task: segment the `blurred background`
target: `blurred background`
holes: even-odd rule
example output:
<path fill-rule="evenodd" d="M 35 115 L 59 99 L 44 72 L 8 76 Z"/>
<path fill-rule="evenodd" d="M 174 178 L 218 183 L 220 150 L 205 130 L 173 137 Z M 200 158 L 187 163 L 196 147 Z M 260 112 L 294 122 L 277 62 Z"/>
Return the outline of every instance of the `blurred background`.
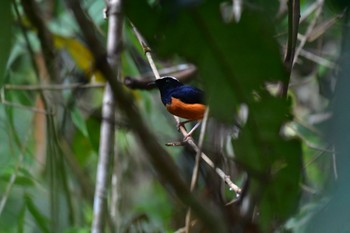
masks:
<path fill-rule="evenodd" d="M 150 66 L 129 22 L 133 22 L 150 46 L 156 64 L 162 76 L 173 75 L 183 82 L 205 90 L 211 111 L 202 150 L 243 190 L 240 195 L 231 190 L 215 172 L 203 162 L 200 164 L 199 177 L 194 193 L 203 205 L 218 212 L 230 232 L 349 232 L 349 195 L 347 167 L 350 159 L 348 155 L 350 95 L 347 90 L 350 61 L 349 13 L 346 1 L 300 0 L 300 24 L 297 32 L 291 32 L 290 17 L 299 13 L 288 8 L 288 0 L 272 1 L 140 1 L 125 1 L 122 9 L 123 25 L 120 73 L 119 82 L 125 92 L 131 94 L 144 123 L 156 137 L 159 144 L 166 149 L 168 158 L 176 163 L 178 173 L 189 186 L 196 154 L 190 146 L 166 147 L 165 143 L 181 141 L 183 137 L 177 130 L 175 121 L 161 103 L 158 90 L 150 88 L 147 83 L 154 79 Z M 74 17 L 64 1 L 31 1 L 2 0 L 0 12 L 1 23 L 0 38 L 0 232 L 53 232 L 76 233 L 90 232 L 93 219 L 93 203 L 99 152 L 101 121 L 106 120 L 115 125 L 113 150 L 108 169 L 107 206 L 104 220 L 105 232 L 184 232 L 187 208 L 177 196 L 168 180 L 160 179 L 154 164 L 149 162 L 147 153 L 133 131 L 133 123 L 117 104 L 114 119 L 104 119 L 101 110 L 105 84 L 103 76 L 96 68 L 96 62 Z M 103 46 L 107 43 L 108 19 L 104 19 L 105 1 L 85 0 L 79 2 L 94 24 L 96 34 Z M 294 62 L 285 58 L 293 35 L 297 38 L 293 51 Z M 202 224 L 194 221 L 191 232 L 207 232 Z M 201 130 L 197 130 L 194 137 L 196 143 Z M 287 93 L 280 93 L 283 86 L 289 88 Z"/>

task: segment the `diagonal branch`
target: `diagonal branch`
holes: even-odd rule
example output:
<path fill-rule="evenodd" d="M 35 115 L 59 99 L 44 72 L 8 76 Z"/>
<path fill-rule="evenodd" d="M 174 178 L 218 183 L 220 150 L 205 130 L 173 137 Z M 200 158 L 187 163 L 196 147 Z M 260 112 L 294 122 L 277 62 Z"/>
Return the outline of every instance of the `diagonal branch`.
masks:
<path fill-rule="evenodd" d="M 300 43 L 298 47 L 295 52 L 294 64 L 296 62 L 301 52 L 307 41 L 312 33 L 312 32 L 316 25 L 317 21 L 319 18 L 322 12 L 323 8 L 324 0 L 317 0 L 317 1 L 319 4 L 314 17 L 308 26 L 304 36 L 301 38 Z"/>
<path fill-rule="evenodd" d="M 286 54 L 285 56 L 284 63 L 287 69 L 289 75 L 287 81 L 284 82 L 282 88 L 282 94 L 281 92 L 282 97 L 286 97 L 287 96 L 288 88 L 290 80 L 290 76 L 293 65 L 295 51 L 296 47 L 298 31 L 299 26 L 300 14 L 300 1 L 298 0 L 288 0 L 288 38 Z"/>

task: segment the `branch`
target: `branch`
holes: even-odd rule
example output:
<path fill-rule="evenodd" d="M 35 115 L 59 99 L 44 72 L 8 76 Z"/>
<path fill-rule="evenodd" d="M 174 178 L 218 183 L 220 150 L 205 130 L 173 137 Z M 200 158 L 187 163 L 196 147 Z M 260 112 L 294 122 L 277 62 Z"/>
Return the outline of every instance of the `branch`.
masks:
<path fill-rule="evenodd" d="M 59 84 L 41 85 L 43 84 L 35 85 L 18 85 L 8 84 L 4 85 L 4 89 L 6 90 L 10 90 L 18 91 L 16 90 L 23 91 L 60 91 L 68 89 L 81 89 L 98 88 L 102 88 L 106 85 L 102 83 L 90 84 L 72 83 L 74 84 Z"/>
<path fill-rule="evenodd" d="M 204 141 L 204 137 L 206 130 L 208 119 L 209 112 L 209 108 L 207 108 L 205 113 L 201 127 L 201 129 L 199 139 L 199 150 L 196 154 L 195 161 L 195 165 L 193 169 L 191 181 L 190 191 L 191 189 L 192 193 L 196 185 L 198 179 L 198 175 L 201 157 L 203 143 Z M 189 208 L 186 215 L 185 222 L 185 232 L 188 233 L 190 232 L 191 224 L 191 209 Z"/>
<path fill-rule="evenodd" d="M 295 52 L 294 64 L 296 62 L 304 46 L 312 33 L 312 32 L 316 25 L 317 21 L 320 16 L 321 15 L 323 6 L 324 0 L 317 0 L 317 1 L 319 4 L 314 17 L 307 28 L 307 29 L 304 36 L 302 37 L 298 47 Z"/>
<path fill-rule="evenodd" d="M 56 65 L 56 51 L 55 49 L 52 35 L 46 26 L 42 11 L 34 0 L 20 0 L 24 11 L 30 21 L 37 30 L 38 37 L 41 45 L 45 62 L 51 81 L 55 82 L 59 82 L 59 78 L 58 71 Z"/>
<path fill-rule="evenodd" d="M 287 49 L 284 61 L 284 63 L 287 69 L 289 75 L 288 76 L 288 80 L 283 83 L 282 90 L 282 94 L 281 92 L 282 97 L 286 97 L 287 96 L 288 88 L 290 80 L 290 76 L 293 65 L 295 49 L 296 47 L 300 15 L 300 4 L 299 0 L 288 0 L 288 36 Z"/>
<path fill-rule="evenodd" d="M 110 120 L 103 120 L 101 126 L 99 153 L 99 158 L 96 177 L 96 182 L 93 213 L 93 219 L 91 233 L 100 233 L 104 232 L 104 221 L 106 212 L 107 200 L 107 192 L 109 180 L 110 163 L 114 146 L 115 136 L 115 126 Z M 123 19 L 121 13 L 121 8 L 122 4 L 121 0 L 110 0 L 108 3 L 109 15 L 108 20 L 108 30 L 107 49 L 108 61 L 111 67 L 114 67 L 114 72 L 120 75 L 120 56 L 122 45 L 122 37 Z M 109 84 L 107 84 L 105 90 L 102 109 L 102 119 L 113 119 L 115 112 L 115 102 L 112 90 Z M 119 78 L 116 75 L 113 79 Z"/>
<path fill-rule="evenodd" d="M 108 60 L 111 66 L 116 68 L 116 71 L 118 75 L 116 78 L 120 81 L 121 67 L 121 53 L 123 45 L 122 36 L 123 26 L 124 22 L 124 18 L 122 12 L 122 0 L 110 0 L 107 4 L 109 24 L 107 45 L 108 53 Z M 121 166 L 118 166 L 119 161 L 117 151 L 114 147 L 114 164 L 112 178 L 111 182 L 112 188 L 111 194 L 110 215 L 113 226 L 115 232 L 118 232 L 119 227 L 118 202 L 118 195 L 120 191 L 120 181 L 118 169 Z M 113 93 L 108 84 L 109 94 L 113 98 Z"/>
<path fill-rule="evenodd" d="M 105 56 L 106 50 L 96 36 L 96 32 L 90 19 L 88 19 L 78 0 L 64 0 L 68 7 L 73 13 L 78 24 L 96 61 L 96 66 L 108 81 L 114 94 L 114 99 L 120 108 L 133 124 L 131 126 L 134 133 L 147 153 L 146 154 L 155 169 L 161 178 L 169 182 L 175 193 L 184 204 L 189 205 L 210 232 L 215 232 L 219 233 L 227 231 L 226 225 L 221 217 L 217 215 L 220 214 L 212 208 L 210 210 L 204 206 L 192 195 L 179 175 L 175 165 L 170 156 L 164 148 L 160 146 L 155 137 L 150 131 L 143 121 L 139 112 L 132 98 L 131 94 L 127 93 L 116 79 L 115 80 L 116 74 L 115 72 L 108 63 Z"/>
<path fill-rule="evenodd" d="M 114 141 L 114 134 L 115 126 L 112 121 L 107 120 L 103 120 L 101 124 L 100 133 L 99 154 L 99 158 L 97 167 L 96 178 L 96 183 L 94 199 L 92 228 L 91 231 L 93 233 L 99 233 L 104 232 L 104 221 L 106 212 L 107 198 L 107 188 L 109 181 L 109 175 L 111 156 L 113 151 Z M 102 119 L 111 119 L 114 115 L 115 108 L 115 104 L 112 91 L 109 85 L 107 85 L 105 91 L 103 100 L 102 111 Z"/>
<path fill-rule="evenodd" d="M 186 82 L 194 75 L 197 70 L 196 66 L 195 66 L 191 64 L 181 64 L 174 67 L 165 68 L 158 71 L 161 76 L 169 75 L 177 77 L 178 80 L 182 82 Z M 125 77 L 124 82 L 125 85 L 131 89 L 138 89 L 147 90 L 155 88 L 155 86 L 152 86 L 148 85 L 151 80 L 152 82 L 154 76 L 153 72 L 149 72 L 137 77 L 131 78 L 133 77 Z"/>

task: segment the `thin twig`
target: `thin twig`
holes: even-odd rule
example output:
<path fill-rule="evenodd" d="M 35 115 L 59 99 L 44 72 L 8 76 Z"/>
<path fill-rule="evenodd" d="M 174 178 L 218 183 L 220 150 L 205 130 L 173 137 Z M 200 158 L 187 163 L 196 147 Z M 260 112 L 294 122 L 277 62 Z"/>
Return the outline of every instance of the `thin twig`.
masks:
<path fill-rule="evenodd" d="M 12 103 L 5 100 L 1 100 L 0 103 L 1 104 L 5 106 L 13 107 L 16 108 L 26 110 L 37 113 L 48 115 L 53 114 L 50 112 L 48 112 L 39 108 L 31 107 L 15 103 Z"/>
<path fill-rule="evenodd" d="M 304 57 L 320 65 L 327 67 L 331 69 L 337 68 L 336 63 L 335 63 L 325 58 L 312 53 L 303 49 L 302 49 L 299 54 L 299 55 Z"/>
<path fill-rule="evenodd" d="M 308 39 L 316 25 L 317 21 L 320 16 L 322 12 L 324 1 L 325 0 L 318 0 L 316 1 L 320 4 L 319 5 L 316 12 L 314 17 L 307 28 L 307 29 L 304 36 L 300 42 L 298 47 L 295 52 L 294 60 L 293 64 L 296 62 L 299 56 L 301 51 L 306 43 Z"/>
<path fill-rule="evenodd" d="M 2 197 L 0 203 L 0 217 L 3 211 L 9 196 L 12 188 L 15 182 L 20 168 L 22 164 L 24 159 L 24 155 L 27 145 L 29 137 L 29 133 L 27 133 L 24 143 L 21 145 L 19 158 L 18 161 L 15 166 L 13 173 L 12 173 L 8 183 L 4 192 L 2 195 Z"/>
<path fill-rule="evenodd" d="M 177 77 L 178 80 L 182 82 L 186 82 L 191 79 L 197 70 L 196 66 L 192 64 L 180 64 L 175 66 L 164 68 L 160 70 L 159 71 L 160 76 L 167 76 L 169 75 Z M 156 87 L 155 85 L 149 85 L 150 81 L 152 81 L 155 74 L 151 71 L 140 75 L 141 76 L 131 77 L 125 77 L 124 82 L 124 84 L 128 87 L 132 89 L 138 89 L 147 90 L 152 89 Z"/>
<path fill-rule="evenodd" d="M 30 56 L 30 59 L 32 67 L 34 71 L 36 80 L 39 82 L 41 81 L 40 73 L 39 71 L 38 64 L 35 60 L 35 56 L 34 51 L 30 42 L 28 34 L 24 26 L 23 20 L 19 12 L 18 5 L 19 4 L 14 0 L 12 1 L 14 7 L 15 13 L 20 23 L 20 29 L 25 41 L 26 47 Z M 44 109 L 47 109 L 48 103 L 48 101 L 41 90 L 39 90 L 39 95 L 44 106 Z M 45 42 L 40 42 L 43 44 L 45 44 Z"/>
<path fill-rule="evenodd" d="M 294 63 L 293 62 L 295 59 L 295 50 L 297 41 L 297 37 L 299 25 L 300 13 L 300 4 L 299 0 L 288 0 L 288 35 L 287 48 L 284 61 L 285 66 L 287 69 L 289 75 L 287 80 L 283 82 L 281 93 L 281 96 L 285 98 L 287 97 L 289 83 L 290 81 L 291 71 Z"/>
<path fill-rule="evenodd" d="M 58 91 L 69 89 L 80 89 L 97 88 L 101 88 L 105 87 L 105 83 L 87 84 L 74 83 L 72 84 L 50 84 L 46 85 L 42 84 L 36 85 L 16 85 L 8 84 L 4 85 L 4 89 L 6 90 L 13 91 Z"/>
<path fill-rule="evenodd" d="M 180 228 L 173 233 L 186 233 L 186 227 L 181 227 L 183 228 Z M 191 224 L 191 227 L 195 225 L 197 222 L 197 220 L 192 220 L 190 224 Z"/>
<path fill-rule="evenodd" d="M 12 3 L 14 7 L 15 14 L 19 23 L 19 27 L 22 35 L 23 35 L 27 49 L 31 59 L 30 59 L 34 73 L 35 73 L 37 78 L 39 77 L 39 72 L 34 59 L 34 51 L 30 44 L 26 29 L 25 29 L 23 21 L 18 8 L 18 4 L 16 0 L 12 0 Z"/>
<path fill-rule="evenodd" d="M 198 144 L 199 150 L 196 155 L 196 161 L 195 166 L 193 172 L 191 183 L 190 190 L 193 191 L 196 183 L 197 181 L 198 176 L 199 164 L 201 156 L 203 143 L 204 142 L 204 138 L 207 126 L 209 111 L 209 106 L 206 111 L 202 122 L 200 134 L 199 138 L 199 142 Z"/>
<path fill-rule="evenodd" d="M 340 19 L 344 17 L 344 12 L 341 13 L 323 22 L 316 26 L 310 35 L 308 39 L 308 42 L 312 42 L 316 40 L 320 37 L 329 29 L 335 25 Z"/>
<path fill-rule="evenodd" d="M 309 161 L 305 162 L 304 167 L 305 168 L 309 166 L 314 162 L 321 156 L 326 153 L 330 153 L 335 154 L 335 152 L 333 150 L 329 149 L 325 150 L 317 150 L 319 151 L 315 154 L 313 156 Z"/>
<path fill-rule="evenodd" d="M 130 22 L 132 28 L 138 40 L 139 41 L 146 56 L 150 65 L 154 75 L 156 79 L 160 79 L 160 76 L 155 64 L 152 58 L 151 51 L 150 47 L 149 47 L 144 39 L 135 26 Z"/>
<path fill-rule="evenodd" d="M 219 176 L 219 177 L 223 179 L 225 183 L 229 186 L 230 190 L 232 190 L 236 192 L 236 193 L 240 193 L 241 191 L 241 189 L 231 181 L 230 177 L 223 172 L 220 168 L 216 167 L 216 166 L 212 160 L 205 154 L 202 151 L 201 156 L 201 157 L 207 164 L 207 165 L 214 169 L 215 171 Z M 189 137 L 189 139 L 187 141 L 190 145 L 196 152 L 200 151 L 199 147 L 195 144 L 192 137 Z M 188 134 L 185 128 L 184 127 L 180 127 L 180 130 L 183 135 L 184 136 L 186 136 Z M 180 121 L 178 117 L 176 117 L 176 122 L 179 123 Z"/>
<path fill-rule="evenodd" d="M 208 119 L 209 112 L 209 108 L 207 108 L 202 122 L 201 128 L 198 145 L 199 149 L 200 150 L 196 153 L 195 162 L 195 166 L 194 166 L 191 180 L 190 191 L 192 192 L 194 189 L 198 179 L 198 173 L 200 164 L 202 148 L 204 140 L 204 137 L 206 130 Z M 188 233 L 190 232 L 191 224 L 191 210 L 192 209 L 188 208 L 185 221 L 185 232 Z"/>
<path fill-rule="evenodd" d="M 303 13 L 303 15 L 301 15 L 300 19 L 300 23 L 304 22 L 312 13 L 320 7 L 321 7 L 322 3 L 321 5 L 320 1 L 317 1 L 315 2 L 308 7 Z"/>
<path fill-rule="evenodd" d="M 300 13 L 300 4 L 299 0 L 288 0 L 288 37 L 287 48 L 285 57 L 284 61 L 286 66 L 287 67 L 289 72 L 291 71 L 294 58 L 295 50 L 296 46 L 298 29 L 299 25 Z"/>
<path fill-rule="evenodd" d="M 338 171 L 337 167 L 336 154 L 334 144 L 332 147 L 333 152 L 332 155 L 333 171 L 335 180 L 338 180 Z"/>
<path fill-rule="evenodd" d="M 33 25 L 37 29 L 37 33 L 41 46 L 44 58 L 45 64 L 49 74 L 50 81 L 57 82 L 59 81 L 59 73 L 57 67 L 56 60 L 57 60 L 53 37 L 48 28 L 46 24 L 46 20 L 44 20 L 42 12 L 39 7 L 35 0 L 20 0 L 24 11 Z"/>

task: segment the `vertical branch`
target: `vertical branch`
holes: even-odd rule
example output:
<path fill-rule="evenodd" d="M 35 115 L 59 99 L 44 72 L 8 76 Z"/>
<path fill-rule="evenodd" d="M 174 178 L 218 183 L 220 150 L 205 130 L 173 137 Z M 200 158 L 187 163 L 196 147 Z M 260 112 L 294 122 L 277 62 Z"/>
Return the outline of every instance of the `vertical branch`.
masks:
<path fill-rule="evenodd" d="M 122 35 L 123 31 L 124 18 L 122 12 L 122 0 L 110 0 L 107 6 L 109 9 L 109 27 L 107 44 L 108 56 L 108 60 L 112 67 L 115 67 L 119 80 L 121 73 L 121 59 L 120 55 L 123 47 Z M 118 169 L 120 168 L 119 163 L 119 157 L 117 153 L 117 149 L 115 144 L 114 151 L 114 159 L 112 179 L 111 208 L 110 213 L 115 232 L 119 232 L 119 227 L 120 223 L 119 218 L 119 211 L 118 207 L 119 205 L 118 201 L 120 194 L 119 186 L 120 181 L 119 174 L 121 174 Z"/>
<path fill-rule="evenodd" d="M 40 44 L 42 52 L 42 56 L 44 61 L 45 66 L 40 66 L 40 60 L 35 61 L 38 69 L 40 77 L 38 77 L 38 82 L 48 80 L 51 82 L 59 82 L 59 73 L 57 68 L 56 51 L 55 49 L 52 35 L 48 28 L 41 9 L 36 1 L 32 0 L 21 0 L 21 4 L 26 15 L 33 26 L 37 30 L 37 34 Z M 55 131 L 55 120 L 50 113 L 46 118 L 46 125 L 48 145 L 46 154 L 48 163 L 50 186 L 50 202 L 51 228 L 52 232 L 58 231 L 58 227 L 60 211 L 58 199 L 57 172 L 57 165 L 54 160 L 57 155 L 57 148 L 55 142 L 51 142 L 53 139 Z M 56 112 L 56 108 L 59 97 L 57 93 L 51 98 L 47 98 L 41 90 L 40 95 L 45 109 L 51 113 Z M 72 209 L 70 204 L 71 202 L 70 198 L 67 198 L 68 207 L 71 214 L 73 214 Z M 30 42 L 26 39 L 28 49 L 30 46 Z M 64 177 L 60 176 L 63 180 Z M 29 49 L 27 50 L 31 51 L 33 50 Z M 30 53 L 31 56 L 34 55 Z"/>
<path fill-rule="evenodd" d="M 288 36 L 287 49 L 284 61 L 284 63 L 287 69 L 288 73 L 288 80 L 283 83 L 282 90 L 282 96 L 285 97 L 287 96 L 288 89 L 290 78 L 291 71 L 293 66 L 294 56 L 296 47 L 298 31 L 299 26 L 300 14 L 300 1 L 298 0 L 288 0 Z"/>
<path fill-rule="evenodd" d="M 105 90 L 102 109 L 102 117 L 103 121 L 101 127 L 98 168 L 97 169 L 96 184 L 94 200 L 93 220 L 91 232 L 96 233 L 104 232 L 104 221 L 106 212 L 107 192 L 107 188 L 109 179 L 110 163 L 114 145 L 115 137 L 115 126 L 112 119 L 114 118 L 115 104 L 113 93 L 109 84 L 107 84 Z M 110 0 L 108 3 L 109 20 L 107 46 L 108 61 L 112 68 L 113 66 L 119 77 L 120 58 L 120 54 L 122 46 L 122 29 L 123 21 L 121 17 L 121 0 Z M 113 192 L 118 192 L 118 190 L 114 190 Z"/>
<path fill-rule="evenodd" d="M 103 232 L 106 209 L 107 194 L 108 176 L 110 168 L 111 154 L 113 150 L 114 140 L 114 124 L 112 120 L 114 115 L 114 104 L 113 94 L 109 85 L 107 85 L 105 91 L 103 100 L 102 113 L 102 119 L 104 119 L 102 122 L 100 132 L 99 157 L 98 161 L 96 177 L 96 183 L 94 199 L 92 228 L 91 231 L 93 233 L 99 233 Z"/>
<path fill-rule="evenodd" d="M 42 16 L 43 15 L 41 10 L 37 4 L 34 0 L 21 0 L 22 5 L 25 13 L 33 25 L 37 30 L 38 37 L 40 42 L 43 53 L 44 58 L 46 67 L 48 71 L 51 81 L 55 82 L 59 82 L 59 77 L 57 68 L 56 63 L 56 53 L 53 40 L 52 35 L 48 29 Z"/>

